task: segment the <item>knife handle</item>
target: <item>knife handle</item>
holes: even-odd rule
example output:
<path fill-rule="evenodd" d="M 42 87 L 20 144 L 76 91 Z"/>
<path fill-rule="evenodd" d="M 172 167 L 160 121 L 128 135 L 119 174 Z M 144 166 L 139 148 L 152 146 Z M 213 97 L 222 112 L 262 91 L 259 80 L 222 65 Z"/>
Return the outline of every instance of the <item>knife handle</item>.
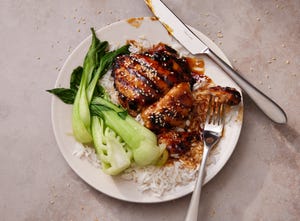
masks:
<path fill-rule="evenodd" d="M 210 49 L 206 49 L 204 53 L 208 56 L 217 64 L 238 84 L 249 96 L 262 111 L 273 121 L 280 124 L 283 124 L 287 122 L 287 117 L 283 109 L 272 100 L 254 86 L 250 83 L 231 67 L 212 51 Z"/>

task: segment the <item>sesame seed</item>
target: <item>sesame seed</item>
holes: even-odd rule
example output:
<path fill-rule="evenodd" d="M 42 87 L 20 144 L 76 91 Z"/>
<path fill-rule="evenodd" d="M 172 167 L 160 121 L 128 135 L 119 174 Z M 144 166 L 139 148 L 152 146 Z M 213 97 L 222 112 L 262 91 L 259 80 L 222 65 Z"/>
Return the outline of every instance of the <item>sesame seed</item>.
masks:
<path fill-rule="evenodd" d="M 189 126 L 190 124 L 190 120 L 186 120 L 186 125 Z"/>
<path fill-rule="evenodd" d="M 221 31 L 220 30 L 217 34 L 218 39 L 219 38 L 223 38 L 223 35 Z"/>

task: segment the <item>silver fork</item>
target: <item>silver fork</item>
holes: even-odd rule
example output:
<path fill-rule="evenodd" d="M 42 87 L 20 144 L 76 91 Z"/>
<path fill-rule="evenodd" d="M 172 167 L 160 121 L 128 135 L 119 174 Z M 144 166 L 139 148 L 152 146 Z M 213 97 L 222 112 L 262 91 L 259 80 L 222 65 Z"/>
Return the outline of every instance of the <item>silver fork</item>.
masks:
<path fill-rule="evenodd" d="M 211 97 L 209 107 L 207 113 L 203 134 L 204 147 L 203 154 L 199 171 L 195 186 L 186 217 L 184 221 L 197 221 L 199 204 L 202 187 L 204 178 L 205 168 L 206 161 L 210 151 L 214 146 L 220 139 L 222 135 L 223 128 L 224 122 L 224 105 L 217 102 L 217 98 Z"/>

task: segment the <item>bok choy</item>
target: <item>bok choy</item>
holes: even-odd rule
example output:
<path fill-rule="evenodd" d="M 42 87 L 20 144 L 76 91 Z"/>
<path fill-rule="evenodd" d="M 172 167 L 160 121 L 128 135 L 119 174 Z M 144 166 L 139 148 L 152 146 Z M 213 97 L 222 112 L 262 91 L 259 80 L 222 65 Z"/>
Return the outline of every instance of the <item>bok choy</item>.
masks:
<path fill-rule="evenodd" d="M 101 42 L 96 36 L 94 29 L 91 29 L 92 33 L 92 42 L 89 49 L 84 61 L 83 67 L 83 71 L 79 88 L 74 101 L 72 119 L 73 133 L 76 140 L 82 143 L 88 143 L 92 142 L 91 127 L 91 120 L 89 106 L 97 83 L 100 77 L 105 73 L 112 63 L 114 57 L 120 54 L 128 52 L 128 45 L 124 46 L 115 51 L 111 52 L 106 52 L 108 47 L 108 42 L 106 41 Z"/>
<path fill-rule="evenodd" d="M 151 131 L 140 124 L 125 111 L 111 102 L 107 100 L 100 97 L 97 97 L 92 100 L 90 108 L 93 115 L 95 115 L 104 120 L 105 125 L 106 125 L 118 134 L 127 145 L 132 152 L 135 163 L 140 166 L 144 166 L 157 163 L 165 149 L 165 146 L 157 146 L 157 139 L 155 134 Z"/>
<path fill-rule="evenodd" d="M 116 175 L 129 167 L 131 163 L 132 153 L 127 147 L 127 146 L 115 132 L 108 127 L 104 126 L 104 120 L 96 116 L 92 116 L 92 132 L 94 144 L 96 151 L 98 157 L 101 162 L 102 170 L 107 174 L 112 175 Z"/>
<path fill-rule="evenodd" d="M 99 84 L 99 80 L 107 71 L 111 66 L 115 57 L 121 54 L 129 53 L 128 48 L 128 44 L 114 51 L 108 51 L 108 41 L 101 42 L 96 35 L 94 29 L 91 29 L 92 33 L 92 41 L 84 60 L 83 67 L 78 67 L 72 72 L 70 82 L 70 88 L 57 88 L 47 91 L 54 94 L 67 104 L 73 104 L 72 121 L 73 135 L 78 142 L 85 144 L 91 143 L 95 147 L 96 153 L 101 162 L 102 168 L 104 172 L 110 175 L 116 175 L 123 171 L 130 166 L 133 161 L 138 165 L 143 166 L 152 164 L 161 165 L 165 163 L 168 157 L 165 147 L 157 145 L 157 139 L 155 134 L 143 126 L 128 114 L 126 110 L 112 103 L 104 88 Z"/>

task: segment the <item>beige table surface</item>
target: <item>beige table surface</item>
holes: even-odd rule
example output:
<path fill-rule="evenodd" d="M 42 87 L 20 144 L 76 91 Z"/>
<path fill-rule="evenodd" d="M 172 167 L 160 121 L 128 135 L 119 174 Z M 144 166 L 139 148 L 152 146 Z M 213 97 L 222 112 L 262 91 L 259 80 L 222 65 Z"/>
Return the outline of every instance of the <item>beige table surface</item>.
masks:
<path fill-rule="evenodd" d="M 179 221 L 183 221 L 191 195 L 170 202 L 157 204 L 140 204 L 123 202 L 109 197 L 93 189 L 77 176 L 68 165 L 61 154 L 53 134 L 51 122 L 51 96 L 44 91 L 53 87 L 61 67 L 72 50 L 85 38 L 90 34 L 90 27 L 100 28 L 115 21 L 132 17 L 152 16 L 142 0 L 63 0 L 0 0 L 0 7 L 0 123 L 1 152 L 0 157 L 0 220 L 7 221 L 63 220 L 68 221 L 153 221 Z M 300 109 L 299 105 L 300 67 L 300 0 L 294 0 L 244 0 L 200 0 L 164 0 L 172 10 L 187 23 L 198 29 L 215 41 L 230 59 L 234 66 L 250 81 L 284 108 L 289 118 L 288 124 L 284 126 L 275 125 L 261 113 L 251 100 L 244 95 L 245 107 L 244 123 L 239 141 L 232 156 L 222 171 L 204 187 L 199 213 L 199 220 L 228 221 L 261 221 L 300 221 Z"/>

